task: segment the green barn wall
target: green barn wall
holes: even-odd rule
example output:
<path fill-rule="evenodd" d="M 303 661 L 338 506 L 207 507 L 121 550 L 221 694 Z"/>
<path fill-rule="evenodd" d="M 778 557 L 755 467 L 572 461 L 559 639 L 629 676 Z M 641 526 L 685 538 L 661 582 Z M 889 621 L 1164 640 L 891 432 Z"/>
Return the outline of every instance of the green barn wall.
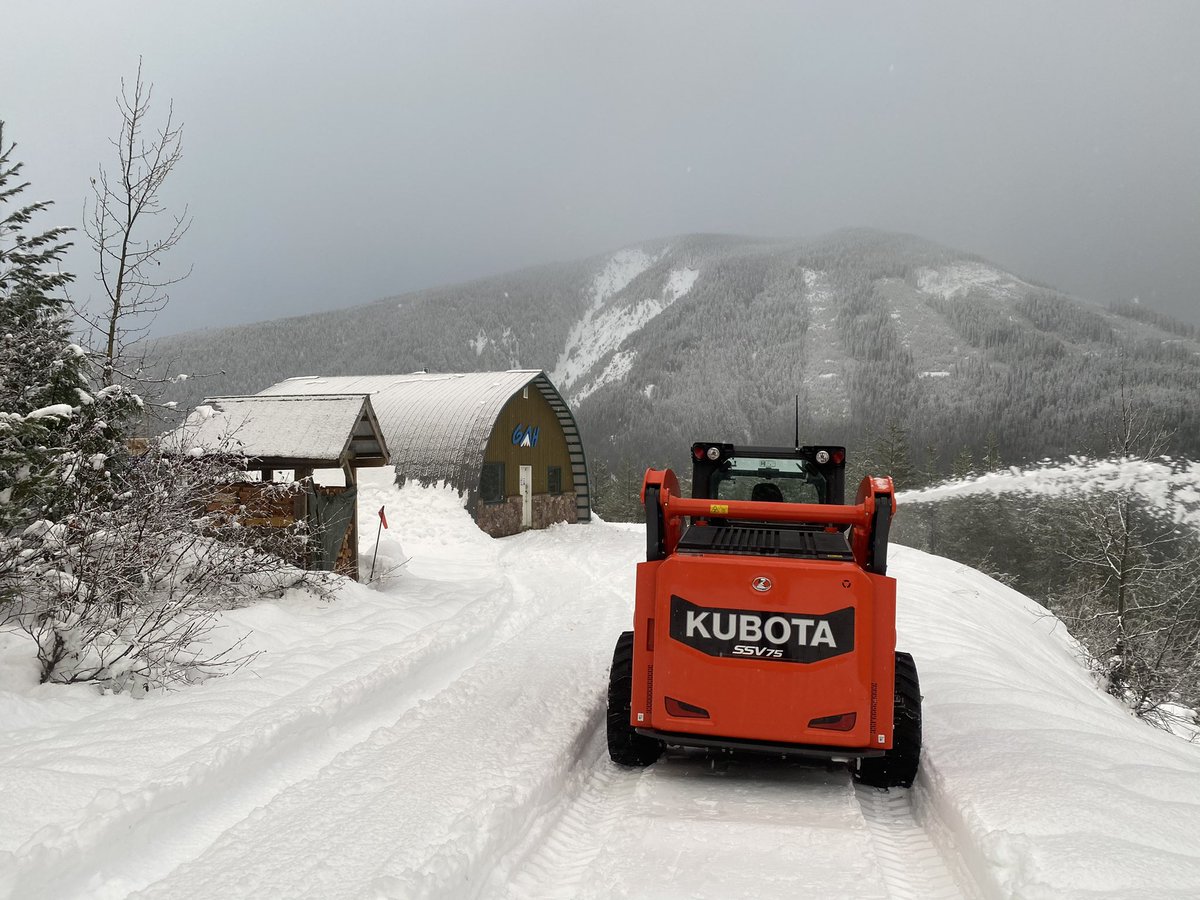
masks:
<path fill-rule="evenodd" d="M 505 495 L 510 496 L 519 495 L 519 465 L 532 465 L 534 495 L 548 493 L 547 470 L 549 466 L 559 466 L 562 471 L 562 493 L 573 493 L 571 461 L 562 426 L 553 410 L 537 388 L 531 385 L 526 390 L 529 396 L 524 398 L 523 392 L 517 392 L 502 409 L 485 450 L 484 462 L 505 462 Z M 536 447 L 521 447 L 512 443 L 513 433 L 518 425 L 539 428 Z"/>

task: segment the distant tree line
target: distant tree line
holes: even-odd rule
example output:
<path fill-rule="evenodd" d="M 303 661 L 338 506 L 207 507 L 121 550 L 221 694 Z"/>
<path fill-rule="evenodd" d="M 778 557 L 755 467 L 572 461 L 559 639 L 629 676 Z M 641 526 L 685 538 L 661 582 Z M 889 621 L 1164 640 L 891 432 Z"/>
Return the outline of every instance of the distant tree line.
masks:
<path fill-rule="evenodd" d="M 1200 327 L 1182 322 L 1168 315 L 1136 302 L 1124 301 L 1110 304 L 1109 309 L 1116 314 L 1132 320 L 1149 324 L 1157 328 L 1191 340 L 1200 340 Z"/>

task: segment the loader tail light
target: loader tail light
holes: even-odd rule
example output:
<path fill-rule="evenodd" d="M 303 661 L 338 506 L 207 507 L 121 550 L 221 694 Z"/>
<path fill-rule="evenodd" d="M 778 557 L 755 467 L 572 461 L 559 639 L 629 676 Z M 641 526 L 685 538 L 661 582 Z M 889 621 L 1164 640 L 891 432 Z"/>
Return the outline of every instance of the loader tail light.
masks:
<path fill-rule="evenodd" d="M 840 465 L 844 463 L 845 459 L 845 452 L 839 449 L 835 451 L 832 455 L 832 459 L 835 464 Z"/>
<path fill-rule="evenodd" d="M 847 732 L 853 729 L 856 723 L 856 713 L 851 712 L 837 715 L 814 718 L 809 723 L 810 728 L 843 732 Z"/>
<path fill-rule="evenodd" d="M 665 698 L 665 706 L 668 714 L 675 717 L 698 718 L 709 718 L 709 712 L 703 708 L 669 697 Z"/>
<path fill-rule="evenodd" d="M 696 460 L 702 460 L 705 455 L 705 450 L 701 445 L 696 445 L 693 449 L 693 455 Z"/>

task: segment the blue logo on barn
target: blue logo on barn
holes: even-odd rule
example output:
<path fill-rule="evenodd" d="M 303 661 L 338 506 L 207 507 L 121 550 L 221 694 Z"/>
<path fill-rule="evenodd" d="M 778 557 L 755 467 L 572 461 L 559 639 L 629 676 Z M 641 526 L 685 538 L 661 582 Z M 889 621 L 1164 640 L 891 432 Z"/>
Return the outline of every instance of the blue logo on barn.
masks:
<path fill-rule="evenodd" d="M 512 434 L 512 445 L 522 447 L 535 447 L 538 441 L 539 431 L 539 427 L 518 424 L 515 428 Z"/>

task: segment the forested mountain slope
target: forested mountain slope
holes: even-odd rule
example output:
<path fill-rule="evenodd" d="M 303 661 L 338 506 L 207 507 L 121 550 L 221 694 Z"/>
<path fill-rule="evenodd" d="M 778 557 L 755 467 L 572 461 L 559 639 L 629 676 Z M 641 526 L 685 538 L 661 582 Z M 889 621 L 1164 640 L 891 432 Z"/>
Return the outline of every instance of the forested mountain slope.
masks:
<path fill-rule="evenodd" d="M 544 368 L 575 406 L 593 460 L 609 465 L 676 464 L 691 441 L 703 435 L 739 441 L 789 441 L 793 434 L 794 396 L 800 394 L 801 435 L 863 447 L 893 422 L 904 431 L 916 467 L 946 473 L 964 447 L 979 453 L 987 443 L 1007 463 L 1072 452 L 1104 452 L 1116 396 L 1123 388 L 1174 432 L 1168 451 L 1193 455 L 1200 449 L 1200 333 L 1134 304 L 1106 310 L 1011 275 L 981 259 L 907 235 L 850 229 L 808 242 L 696 234 L 648 242 L 609 254 L 396 297 L 346 310 L 161 339 L 152 354 L 176 371 L 225 373 L 185 383 L 173 398 L 186 405 L 209 395 L 250 393 L 292 375 Z"/>

